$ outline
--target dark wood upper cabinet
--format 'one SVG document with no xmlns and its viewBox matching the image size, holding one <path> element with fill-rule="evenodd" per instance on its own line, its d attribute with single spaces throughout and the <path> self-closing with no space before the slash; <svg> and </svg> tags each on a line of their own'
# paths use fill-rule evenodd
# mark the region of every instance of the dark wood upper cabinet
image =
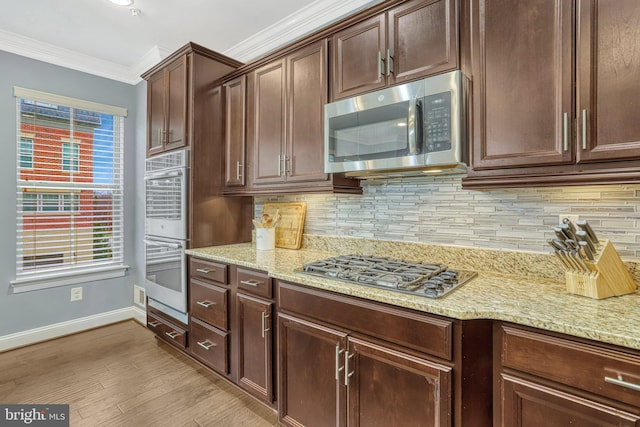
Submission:
<svg viewBox="0 0 640 427">
<path fill-rule="evenodd" d="M 185 146 L 188 138 L 187 121 L 187 77 L 189 57 L 185 54 L 151 76 L 148 81 L 148 121 L 147 154 L 150 155 Z"/>
<path fill-rule="evenodd" d="M 576 43 L 577 55 L 577 162 L 587 162 L 632 159 L 640 159 L 640 121 L 638 115 L 640 108 L 640 84 L 638 78 L 640 74 L 640 2 L 633 0 L 623 0 L 612 2 L 597 0 L 578 0 L 577 5 L 578 22 Z"/>
<path fill-rule="evenodd" d="M 347 97 L 386 86 L 386 74 L 383 51 L 386 55 L 386 15 L 382 14 L 368 19 L 360 23 L 339 32 L 332 37 L 332 58 L 333 98 L 337 99 Z"/>
<path fill-rule="evenodd" d="M 285 146 L 285 113 L 286 109 L 285 76 L 285 59 L 280 59 L 258 69 L 252 73 L 252 77 L 253 125 L 253 137 L 252 141 L 254 174 L 253 181 L 254 185 L 267 183 L 284 182 L 285 178 L 285 160 L 284 156 Z"/>
<path fill-rule="evenodd" d="M 458 13 L 456 0 L 413 0 L 399 5 L 381 14 L 372 17 L 336 33 L 332 38 L 332 99 L 340 99 L 395 84 L 458 68 Z"/>
<path fill-rule="evenodd" d="M 570 163 L 573 159 L 570 145 L 573 113 L 572 102 L 572 37 L 573 29 L 572 6 L 570 1 L 535 0 L 523 2 L 508 0 L 481 0 L 473 2 L 472 49 L 474 119 L 473 136 L 473 170 L 522 166 Z"/>
<path fill-rule="evenodd" d="M 251 164 L 245 169 L 250 180 L 247 191 L 253 194 L 267 194 L 283 192 L 325 191 L 346 192 L 360 192 L 358 181 L 326 174 L 324 170 L 324 108 L 328 95 L 327 70 L 327 41 L 323 39 L 266 64 L 249 73 L 247 83 L 248 89 L 247 124 L 247 149 Z M 234 189 L 227 188 L 227 193 L 233 193 Z"/>
<path fill-rule="evenodd" d="M 470 75 L 472 80 L 471 161 L 468 177 L 462 180 L 465 188 L 518 187 L 537 185 L 567 185 L 636 182 L 640 177 L 640 121 L 636 119 L 640 103 L 640 83 L 635 76 L 640 75 L 640 52 L 638 48 L 638 25 L 640 21 L 640 4 L 633 0 L 614 2 L 591 0 L 535 0 L 524 2 L 509 0 L 472 0 L 466 13 L 470 44 Z"/>
<path fill-rule="evenodd" d="M 246 76 L 242 76 L 224 84 L 225 100 L 225 187 L 244 186 L 247 166 L 245 149 L 246 145 L 245 135 L 246 129 L 245 125 L 246 109 Z"/>
</svg>

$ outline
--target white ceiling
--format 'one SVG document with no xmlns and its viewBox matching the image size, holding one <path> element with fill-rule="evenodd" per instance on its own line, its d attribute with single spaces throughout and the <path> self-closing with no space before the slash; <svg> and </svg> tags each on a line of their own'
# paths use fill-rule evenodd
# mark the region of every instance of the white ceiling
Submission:
<svg viewBox="0 0 640 427">
<path fill-rule="evenodd" d="M 140 10 L 135 17 L 127 7 L 117 6 L 106 0 L 15 0 L 4 7 L 0 19 L 0 50 L 6 51 L 132 84 L 140 81 L 139 75 L 178 48 L 191 41 L 241 61 L 247 62 L 345 15 L 382 0 L 134 0 L 133 7 Z"/>
</svg>

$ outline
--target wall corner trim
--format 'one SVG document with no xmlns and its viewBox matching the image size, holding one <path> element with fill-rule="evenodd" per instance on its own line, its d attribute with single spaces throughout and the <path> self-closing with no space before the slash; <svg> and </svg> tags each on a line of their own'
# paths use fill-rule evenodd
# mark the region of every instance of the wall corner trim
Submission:
<svg viewBox="0 0 640 427">
<path fill-rule="evenodd" d="M 132 319 L 144 325 L 146 324 L 146 314 L 143 310 L 132 306 L 124 308 L 72 320 L 49 325 L 3 336 L 0 336 L 0 353 L 9 350 L 49 340 L 118 322 L 126 320 Z"/>
</svg>

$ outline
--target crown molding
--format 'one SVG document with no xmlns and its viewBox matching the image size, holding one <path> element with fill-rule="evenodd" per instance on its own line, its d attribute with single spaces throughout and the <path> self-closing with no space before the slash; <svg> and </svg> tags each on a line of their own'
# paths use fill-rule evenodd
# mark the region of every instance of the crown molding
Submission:
<svg viewBox="0 0 640 427">
<path fill-rule="evenodd" d="M 223 54 L 246 63 L 251 61 L 328 24 L 356 11 L 380 2 L 382 0 L 317 0 L 312 3 L 226 50 Z"/>
<path fill-rule="evenodd" d="M 133 66 L 129 67 L 109 61 L 83 54 L 51 44 L 6 31 L 0 29 L 0 50 L 52 64 L 102 77 L 134 85 L 141 81 L 140 73 L 154 65 L 168 55 L 168 50 L 155 46 Z"/>
</svg>

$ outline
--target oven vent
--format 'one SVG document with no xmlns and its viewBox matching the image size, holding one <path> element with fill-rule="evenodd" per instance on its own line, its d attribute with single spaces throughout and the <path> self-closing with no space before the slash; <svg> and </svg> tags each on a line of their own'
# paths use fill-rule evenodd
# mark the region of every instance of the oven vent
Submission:
<svg viewBox="0 0 640 427">
<path fill-rule="evenodd" d="M 145 289 L 139 286 L 135 285 L 134 286 L 134 303 L 143 307 L 145 307 L 146 298 L 146 294 Z"/>
</svg>

